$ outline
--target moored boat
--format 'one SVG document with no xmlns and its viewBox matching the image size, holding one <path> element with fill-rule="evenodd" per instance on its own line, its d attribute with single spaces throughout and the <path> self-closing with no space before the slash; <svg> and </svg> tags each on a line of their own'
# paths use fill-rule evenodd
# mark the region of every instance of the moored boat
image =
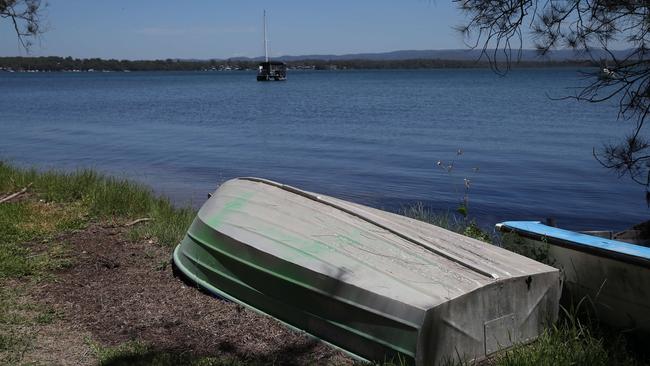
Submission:
<svg viewBox="0 0 650 366">
<path fill-rule="evenodd" d="M 285 63 L 280 61 L 269 61 L 268 44 L 267 35 L 266 14 L 266 10 L 263 13 L 264 40 L 264 44 L 265 60 L 259 64 L 258 68 L 257 81 L 285 81 L 287 68 Z"/>
<path fill-rule="evenodd" d="M 282 62 L 276 61 L 266 61 L 259 64 L 258 69 L 257 81 L 282 81 L 286 80 L 286 64 Z"/>
<path fill-rule="evenodd" d="M 556 320 L 561 286 L 557 269 L 500 248 L 409 218 L 258 178 L 240 178 L 224 182 L 202 207 L 186 235 L 174 252 L 174 265 L 189 279 L 210 292 L 250 307 L 365 359 L 381 361 L 395 357 L 420 365 L 430 365 L 457 358 L 478 360 L 516 342 L 525 342 L 535 338 L 548 323 Z"/>
<path fill-rule="evenodd" d="M 598 79 L 600 80 L 607 81 L 612 80 L 617 78 L 617 74 L 613 71 L 606 67 L 603 67 L 599 70 L 598 75 Z"/>
<path fill-rule="evenodd" d="M 550 264 L 560 269 L 564 279 L 565 299 L 576 304 L 585 299 L 585 306 L 591 303 L 599 320 L 614 327 L 630 331 L 650 332 L 650 248 L 621 241 L 561 229 L 533 221 L 510 221 L 497 224 L 497 229 L 503 232 L 512 232 L 524 239 L 523 245 L 532 245 L 545 251 Z"/>
</svg>

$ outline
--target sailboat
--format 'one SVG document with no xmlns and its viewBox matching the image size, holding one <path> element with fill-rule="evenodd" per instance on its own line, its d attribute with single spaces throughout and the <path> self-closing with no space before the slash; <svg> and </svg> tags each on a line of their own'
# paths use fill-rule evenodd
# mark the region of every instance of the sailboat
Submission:
<svg viewBox="0 0 650 366">
<path fill-rule="evenodd" d="M 264 37 L 264 43 L 265 61 L 260 63 L 258 68 L 257 81 L 282 81 L 286 80 L 286 65 L 284 62 L 276 61 L 270 61 L 268 54 L 267 26 L 266 19 L 266 13 L 265 9 L 263 15 Z"/>
</svg>

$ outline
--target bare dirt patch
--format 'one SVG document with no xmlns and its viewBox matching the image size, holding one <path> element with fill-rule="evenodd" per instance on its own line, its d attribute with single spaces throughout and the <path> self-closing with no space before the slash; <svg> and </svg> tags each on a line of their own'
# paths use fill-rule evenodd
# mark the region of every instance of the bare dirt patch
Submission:
<svg viewBox="0 0 650 366">
<path fill-rule="evenodd" d="M 343 353 L 284 326 L 271 318 L 263 316 L 236 304 L 212 297 L 184 283 L 173 276 L 170 261 L 170 250 L 147 240 L 135 242 L 128 240 L 125 228 L 92 224 L 86 229 L 61 237 L 71 248 L 73 266 L 56 272 L 54 280 L 45 282 L 35 289 L 34 297 L 44 304 L 53 308 L 62 315 L 62 329 L 81 335 L 88 334 L 92 341 L 109 347 L 132 341 L 144 342 L 153 350 L 174 353 L 188 353 L 194 356 L 213 356 L 254 363 L 295 364 L 353 364 L 352 360 Z M 69 339 L 63 336 L 49 336 L 50 345 L 45 348 L 85 347 L 79 343 L 80 335 Z M 77 350 L 74 358 L 81 363 L 94 362 L 84 350 Z M 49 352 L 41 347 L 39 353 Z"/>
</svg>

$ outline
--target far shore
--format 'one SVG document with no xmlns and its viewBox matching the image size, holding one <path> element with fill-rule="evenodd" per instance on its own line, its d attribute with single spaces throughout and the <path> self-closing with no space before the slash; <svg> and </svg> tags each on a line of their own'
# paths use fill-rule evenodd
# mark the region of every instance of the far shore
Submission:
<svg viewBox="0 0 650 366">
<path fill-rule="evenodd" d="M 150 60 L 78 59 L 67 57 L 0 57 L 0 72 L 116 72 L 151 71 L 257 71 L 259 60 L 243 59 L 213 60 L 184 60 L 180 59 Z M 492 63 L 485 59 L 479 57 L 465 60 L 424 58 L 391 60 L 385 59 L 312 59 L 286 60 L 288 70 L 402 70 L 453 69 L 465 69 L 548 68 L 559 68 L 574 67 L 591 68 L 600 66 L 589 60 L 568 60 L 564 61 L 550 60 L 525 60 L 519 61 L 515 58 L 507 62 Z"/>
</svg>

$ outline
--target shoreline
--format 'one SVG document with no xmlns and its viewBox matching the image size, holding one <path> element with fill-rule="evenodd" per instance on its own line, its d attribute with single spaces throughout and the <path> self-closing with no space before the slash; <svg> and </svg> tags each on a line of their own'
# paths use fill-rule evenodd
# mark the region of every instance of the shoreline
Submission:
<svg viewBox="0 0 650 366">
<path fill-rule="evenodd" d="M 122 179 L 116 179 L 87 170 L 70 173 L 21 169 L 0 161 L 0 198 L 21 192 L 0 204 L 0 331 L 0 361 L 11 363 L 34 362 L 72 364 L 123 364 L 135 362 L 166 365 L 178 364 L 229 365 L 286 363 L 299 364 L 358 364 L 342 352 L 291 330 L 271 318 L 262 316 L 236 304 L 213 298 L 185 284 L 173 276 L 170 261 L 171 253 L 197 212 L 193 209 L 173 206 L 167 199 L 155 196 L 149 187 Z M 531 344 L 519 345 L 488 361 L 489 365 L 580 364 L 648 364 L 650 359 L 628 350 L 628 345 L 620 334 L 606 331 L 593 324 L 583 323 L 575 316 L 561 321 Z M 453 229 L 442 215 L 415 208 L 406 215 Z M 466 235 L 475 237 L 486 234 L 470 225 L 455 228 Z M 385 365 L 401 365 L 388 361 Z"/>
<path fill-rule="evenodd" d="M 238 59 L 218 60 L 183 60 L 177 59 L 155 60 L 118 60 L 96 59 L 75 59 L 68 57 L 0 57 L 0 72 L 12 73 L 17 72 L 72 72 L 76 73 L 95 72 L 102 73 L 119 72 L 154 71 L 218 71 L 223 72 L 244 71 L 257 72 L 259 61 Z M 504 69 L 508 67 L 513 69 L 585 67 L 592 68 L 598 68 L 598 64 L 590 60 L 523 60 L 519 61 L 490 63 L 477 57 L 476 59 L 413 58 L 407 59 L 294 59 L 285 61 L 288 70 L 293 71 L 386 70 L 427 70 L 450 69 L 490 69 L 496 67 Z M 594 70 L 594 76 L 598 73 Z"/>
</svg>

